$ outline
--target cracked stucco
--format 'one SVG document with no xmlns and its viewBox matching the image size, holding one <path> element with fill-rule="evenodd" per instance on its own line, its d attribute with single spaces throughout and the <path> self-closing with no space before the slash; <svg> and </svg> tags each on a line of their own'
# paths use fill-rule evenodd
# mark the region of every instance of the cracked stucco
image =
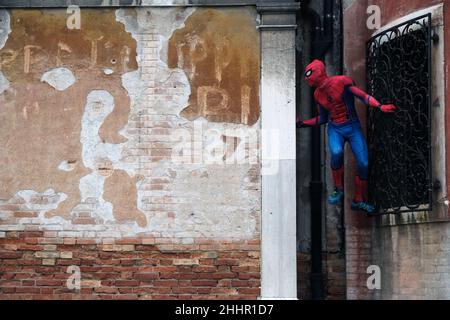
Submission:
<svg viewBox="0 0 450 320">
<path fill-rule="evenodd" d="M 185 28 L 187 19 L 201 9 L 187 8 L 140 8 L 136 9 L 119 9 L 115 11 L 115 17 L 136 44 L 136 69 L 101 64 L 95 74 L 102 79 L 96 82 L 87 77 L 95 71 L 87 71 L 85 79 L 79 69 L 69 68 L 78 77 L 71 89 L 57 93 L 61 96 L 87 81 L 93 84 L 83 91 L 83 109 L 76 118 L 70 106 L 64 106 L 68 113 L 63 115 L 79 122 L 80 156 L 60 158 L 53 166 L 54 171 L 78 177 L 79 200 L 72 208 L 69 218 L 45 214 L 66 203 L 70 193 L 50 185 L 44 190 L 27 191 L 29 195 L 22 198 L 25 189 L 17 191 L 13 197 L 0 203 L 12 205 L 20 198 L 25 202 L 22 206 L 29 209 L 33 207 L 31 197 L 51 198 L 52 206 L 41 207 L 37 218 L 22 218 L 14 225 L 0 225 L 0 229 L 19 229 L 30 223 L 41 226 L 46 230 L 58 230 L 61 236 L 114 237 L 142 235 L 185 238 L 200 237 L 229 238 L 253 238 L 258 231 L 260 206 L 259 164 L 235 164 L 225 165 L 197 163 L 187 165 L 173 162 L 166 153 L 181 143 L 172 139 L 171 134 L 174 130 L 183 130 L 192 136 L 195 143 L 200 143 L 203 151 L 211 144 L 210 137 L 222 148 L 226 142 L 221 140 L 224 135 L 235 137 L 239 143 L 236 148 L 244 148 L 245 136 L 240 136 L 246 129 L 259 130 L 259 119 L 252 125 L 222 121 L 211 122 L 201 115 L 193 122 L 181 115 L 188 104 L 192 89 L 188 73 L 181 68 L 168 66 L 168 49 L 170 40 L 176 32 Z M 75 224 L 77 217 L 88 215 L 96 224 Z M 249 25 L 256 19 L 256 11 L 248 9 Z M 204 141 L 195 135 L 199 128 L 208 138 Z M 110 82 L 119 80 L 120 88 L 110 87 Z M 11 219 L 11 214 L 0 210 L 0 214 Z M 114 120 L 118 115 L 122 120 L 121 124 Z M 127 93 L 127 98 L 122 98 L 122 90 Z M 123 108 L 128 102 L 129 111 Z M 96 88 L 97 82 L 103 85 Z"/>
<path fill-rule="evenodd" d="M 10 17 L 8 11 L 3 9 L 0 9 L 0 50 L 3 48 L 7 40 L 10 33 L 11 33 L 10 22 Z M 0 67 L 0 94 L 2 94 L 5 90 L 9 88 L 10 83 L 8 79 L 4 76 Z"/>
<path fill-rule="evenodd" d="M 63 91 L 73 85 L 76 81 L 75 77 L 71 71 L 67 68 L 56 68 L 46 72 L 42 76 L 40 80 L 47 83 L 54 88 L 59 91 Z"/>
</svg>

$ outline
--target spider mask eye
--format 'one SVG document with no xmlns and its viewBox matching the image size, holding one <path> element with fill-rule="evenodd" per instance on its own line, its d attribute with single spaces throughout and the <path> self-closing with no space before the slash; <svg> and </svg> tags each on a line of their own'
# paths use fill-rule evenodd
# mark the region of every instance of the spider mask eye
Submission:
<svg viewBox="0 0 450 320">
<path fill-rule="evenodd" d="M 305 73 L 305 77 L 307 78 L 310 77 L 313 72 L 311 68 L 310 70 L 309 70 Z"/>
</svg>

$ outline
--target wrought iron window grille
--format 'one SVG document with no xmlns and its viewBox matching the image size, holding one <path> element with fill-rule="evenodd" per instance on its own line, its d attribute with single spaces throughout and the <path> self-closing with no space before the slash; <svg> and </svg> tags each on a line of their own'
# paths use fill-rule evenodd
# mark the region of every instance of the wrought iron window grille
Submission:
<svg viewBox="0 0 450 320">
<path fill-rule="evenodd" d="M 366 48 L 366 72 L 368 93 L 380 99 L 381 104 L 392 103 L 399 107 L 395 114 L 385 114 L 376 109 L 369 110 L 367 120 L 368 142 L 370 158 L 369 169 L 369 199 L 376 205 L 378 215 L 407 212 L 433 211 L 433 190 L 431 137 L 432 79 L 431 58 L 432 42 L 438 40 L 432 36 L 431 13 L 412 19 L 382 32 L 368 40 Z"/>
</svg>

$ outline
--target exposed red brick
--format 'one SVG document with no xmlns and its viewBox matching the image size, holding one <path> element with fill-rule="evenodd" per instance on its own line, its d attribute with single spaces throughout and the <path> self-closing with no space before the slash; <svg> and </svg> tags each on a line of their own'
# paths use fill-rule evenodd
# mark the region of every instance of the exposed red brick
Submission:
<svg viewBox="0 0 450 320">
<path fill-rule="evenodd" d="M 92 218 L 74 218 L 76 219 L 72 219 L 72 223 L 75 224 L 85 225 L 92 224 L 96 224 L 96 220 Z"/>
<path fill-rule="evenodd" d="M 59 280 L 37 280 L 36 282 L 36 286 L 59 286 L 63 285 L 64 282 Z"/>
<path fill-rule="evenodd" d="M 18 259 L 22 258 L 23 254 L 24 253 L 19 252 L 5 251 L 0 251 L 0 259 Z"/>
<path fill-rule="evenodd" d="M 33 218 L 38 216 L 38 214 L 37 212 L 27 211 L 17 211 L 15 212 L 14 213 L 14 217 L 19 218 Z"/>
<path fill-rule="evenodd" d="M 149 245 L 140 244 L 140 238 L 115 239 L 114 245 L 121 246 L 134 245 L 137 250 L 131 251 L 116 250 L 104 251 L 103 243 L 93 239 L 80 239 L 70 238 L 67 242 L 62 239 L 38 237 L 39 233 L 27 231 L 14 233 L 14 237 L 0 239 L 0 243 L 12 250 L 0 250 L 0 291 L 3 299 L 122 299 L 195 299 L 199 297 L 207 299 L 256 299 L 259 294 L 260 278 L 259 267 L 247 266 L 255 261 L 259 264 L 259 251 L 243 249 L 248 243 L 215 243 L 208 240 L 211 245 L 217 245 L 218 250 L 199 251 L 198 244 L 181 244 L 182 250 L 177 250 L 175 245 L 165 242 L 162 246 L 157 243 Z M 66 286 L 66 281 L 70 275 L 67 271 L 67 267 L 72 265 L 80 266 L 83 281 L 81 290 L 69 290 Z M 42 259 L 36 258 L 35 252 L 57 252 L 60 256 L 65 252 L 72 253 L 65 258 L 56 258 L 55 265 L 49 266 L 42 265 Z M 166 247 L 160 248 L 169 245 L 173 246 L 171 251 Z M 49 239 L 54 239 L 49 246 Z M 248 259 L 249 255 L 256 259 Z M 199 265 L 190 264 L 194 262 Z"/>
</svg>

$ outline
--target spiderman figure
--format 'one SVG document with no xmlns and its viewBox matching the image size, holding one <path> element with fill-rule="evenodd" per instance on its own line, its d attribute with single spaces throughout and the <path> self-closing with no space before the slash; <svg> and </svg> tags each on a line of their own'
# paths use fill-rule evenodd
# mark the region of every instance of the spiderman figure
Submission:
<svg viewBox="0 0 450 320">
<path fill-rule="evenodd" d="M 366 201 L 365 196 L 368 183 L 368 149 L 355 108 L 355 97 L 359 99 L 367 106 L 377 108 L 386 113 L 393 113 L 397 107 L 391 104 L 383 105 L 356 86 L 352 79 L 346 76 L 335 76 L 329 77 L 326 72 L 326 68 L 323 62 L 319 60 L 315 60 L 306 67 L 305 78 L 309 86 L 315 88 L 314 97 L 318 107 L 319 116 L 303 121 L 297 118 L 297 127 L 302 128 L 322 125 L 328 123 L 329 148 L 331 153 L 331 165 L 333 178 L 335 185 L 335 191 L 330 195 L 328 202 L 333 205 L 339 205 L 344 197 L 344 173 L 343 160 L 345 143 L 349 142 L 357 163 L 357 175 L 355 181 L 355 194 L 351 206 L 354 211 L 364 211 L 370 214 L 375 211 L 375 207 Z"/>
</svg>

